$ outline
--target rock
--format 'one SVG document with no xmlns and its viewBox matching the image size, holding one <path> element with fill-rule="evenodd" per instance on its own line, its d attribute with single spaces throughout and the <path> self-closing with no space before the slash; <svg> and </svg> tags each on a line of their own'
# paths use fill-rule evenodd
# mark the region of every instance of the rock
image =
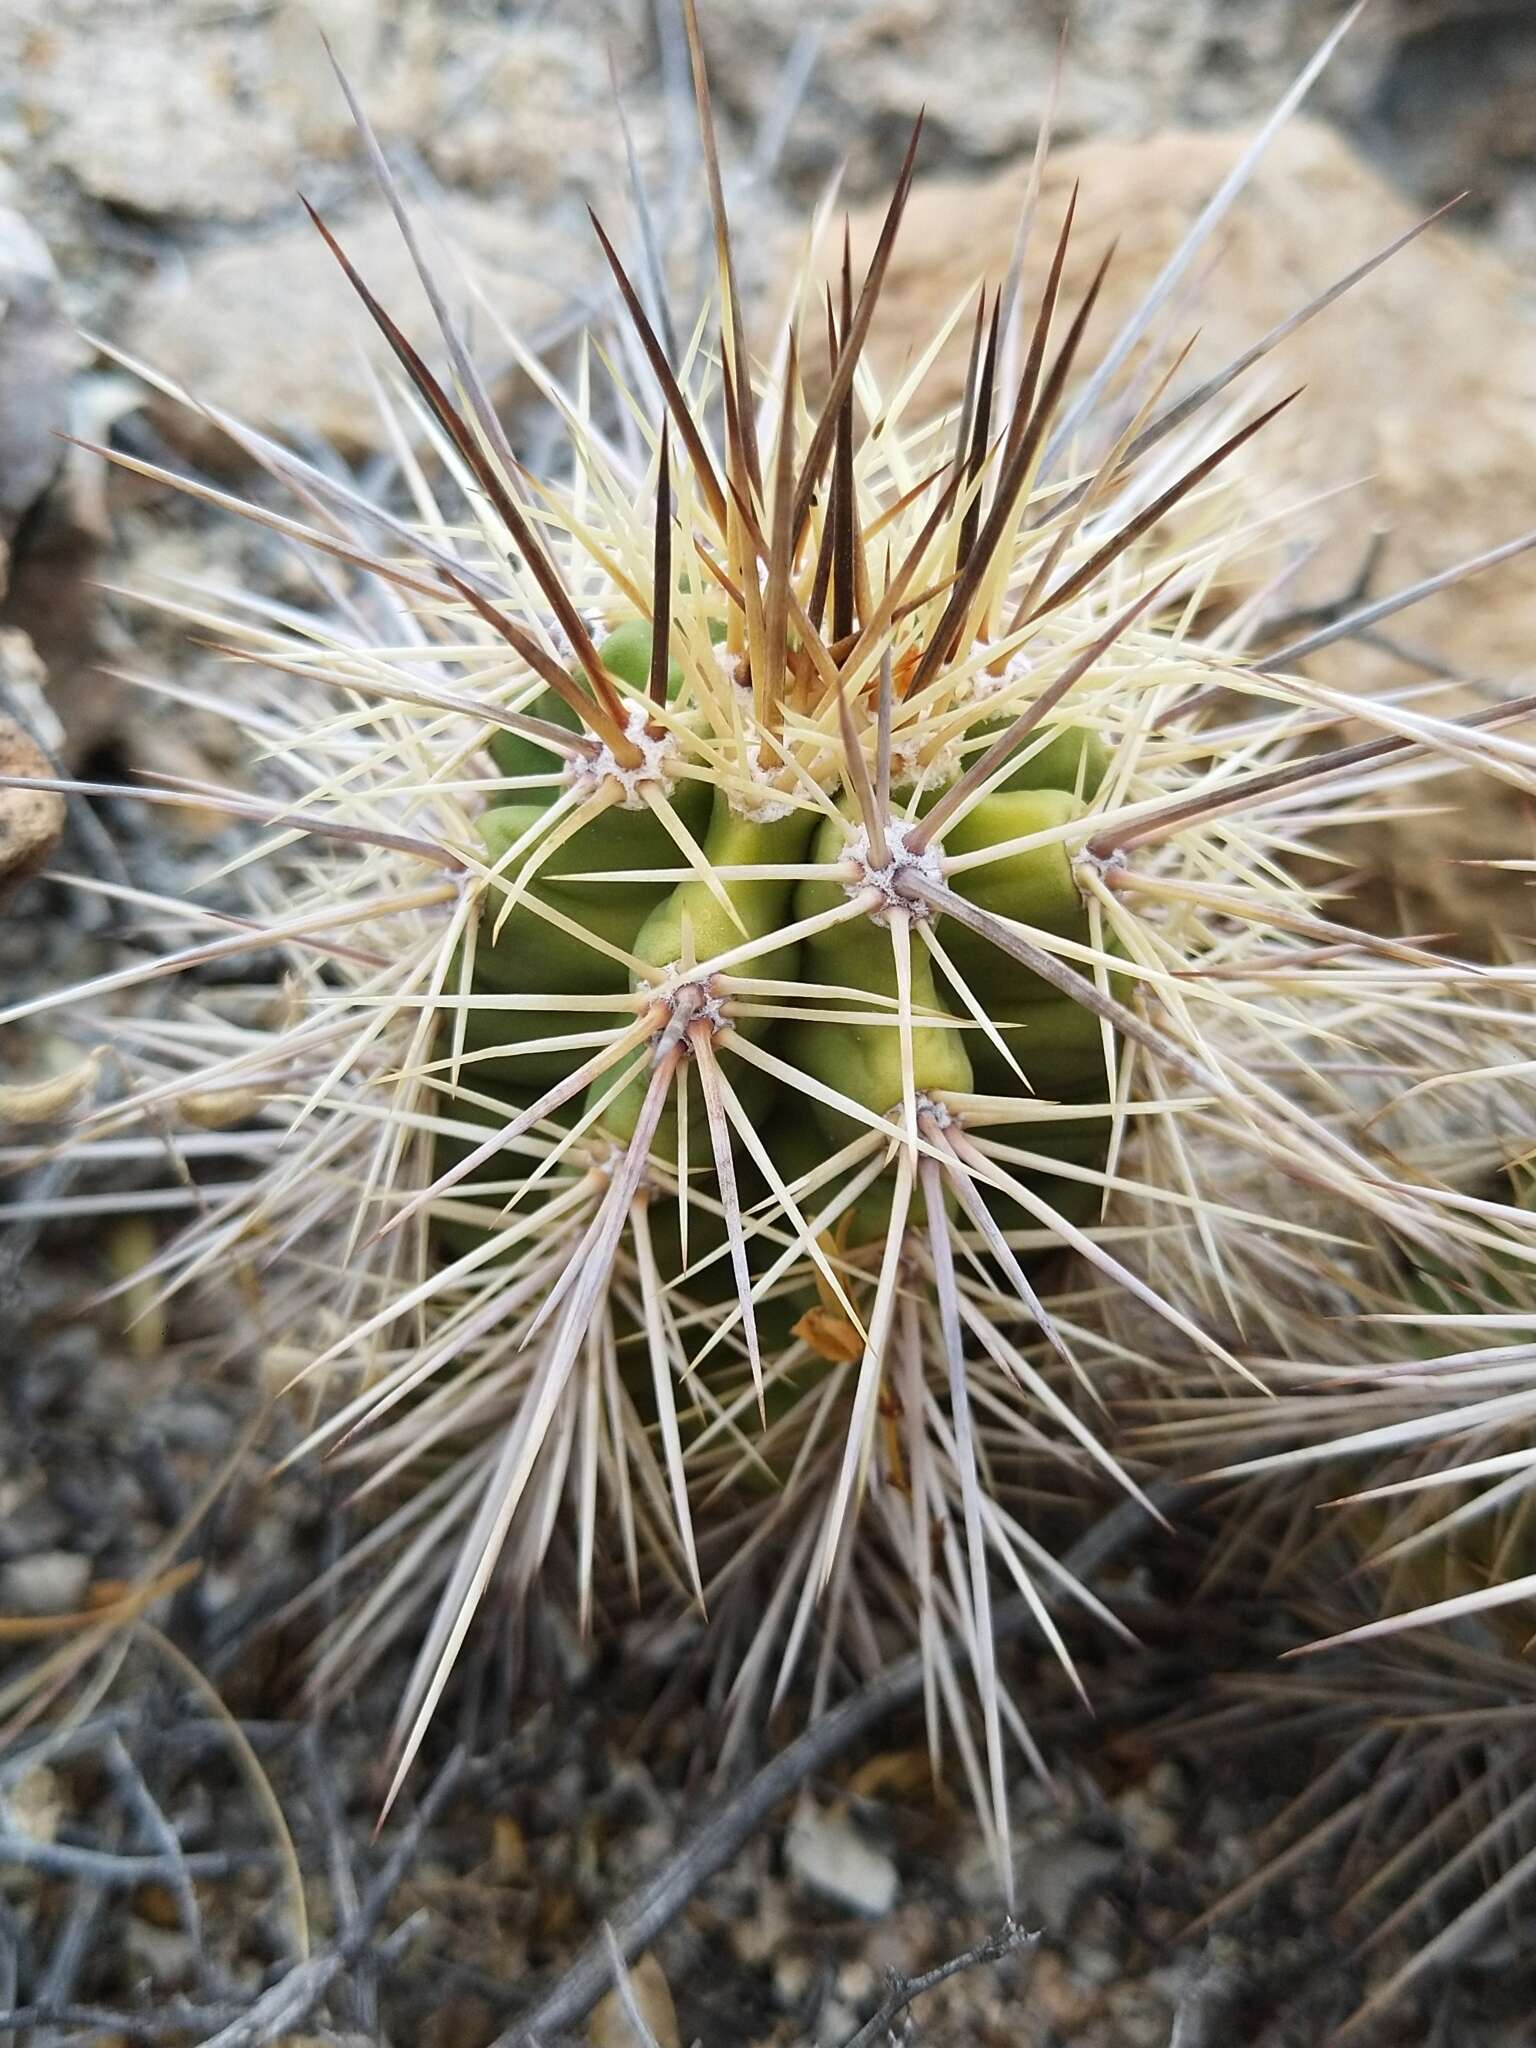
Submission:
<svg viewBox="0 0 1536 2048">
<path fill-rule="evenodd" d="M 760 1889 L 753 1907 L 732 1916 L 728 1928 L 728 1936 L 734 1955 L 748 1969 L 759 1969 L 779 1955 L 791 1932 L 787 1892 L 783 1886 L 765 1885 Z"/>
<path fill-rule="evenodd" d="M 592 38 L 582 27 L 549 22 L 529 23 L 510 36 L 499 26 L 480 54 L 478 87 L 453 120 L 437 124 L 424 140 L 434 170 L 447 182 L 482 193 L 510 186 L 525 203 L 543 206 L 557 202 L 576 182 L 594 194 L 612 190 L 623 174 L 623 144 L 618 122 L 608 113 L 594 70 Z M 507 108 L 517 108 L 517 118 L 508 120 Z"/>
<path fill-rule="evenodd" d="M 1520 280 L 1499 261 L 1444 228 L 1429 231 L 1279 347 L 1256 374 L 1285 389 L 1301 384 L 1304 396 L 1255 444 L 1262 468 L 1293 496 L 1361 481 L 1314 520 L 1326 546 L 1297 595 L 1335 595 L 1357 567 L 1370 533 L 1381 527 L 1391 535 L 1382 588 L 1425 574 L 1524 530 L 1529 523 L 1529 480 L 1536 457 L 1536 329 L 1519 307 Z M 1216 369 L 1417 218 L 1332 130 L 1298 120 L 1278 136 L 1220 233 L 1215 270 L 1168 330 L 1181 342 L 1198 327 L 1188 380 Z M 1024 282 L 1025 304 L 1038 296 L 1069 190 L 1082 183 L 1062 295 L 1074 306 L 1113 236 L 1120 241 L 1090 333 L 1089 352 L 1113 336 L 1247 143 L 1246 133 L 1174 133 L 1142 143 L 1097 142 L 1059 151 L 1048 166 Z M 981 276 L 1001 277 L 1009 259 L 1026 172 L 1021 167 L 986 182 L 935 181 L 914 189 L 870 343 L 871 360 L 887 379 Z M 1501 674 L 1525 659 L 1536 620 L 1536 559 L 1445 594 L 1414 617 L 1414 637 L 1434 640 L 1455 665 Z M 963 386 L 968 327 L 960 321 L 923 390 L 933 408 L 953 403 Z M 880 216 L 872 211 L 854 217 L 855 260 L 871 248 Z"/>
<path fill-rule="evenodd" d="M 893 1860 L 867 1838 L 846 1813 L 833 1809 L 820 1809 L 808 1803 L 799 1808 L 790 1823 L 785 1840 L 785 1858 L 789 1872 L 802 1889 L 815 1894 L 850 1913 L 869 1918 L 880 1918 L 894 1907 L 899 1891 L 899 1876 Z"/>
<path fill-rule="evenodd" d="M 856 1957 L 839 1967 L 837 1978 L 837 1996 L 851 2007 L 871 2006 L 877 2003 L 883 1989 L 879 1974 L 871 1962 L 865 1957 Z"/>
<path fill-rule="evenodd" d="M 51 711 L 46 691 L 49 679 L 46 668 L 30 638 L 15 626 L 0 626 L 0 699 L 45 749 L 53 750 L 62 744 L 63 733 Z M 10 772 L 31 772 L 18 769 Z"/>
<path fill-rule="evenodd" d="M 658 2048 L 681 2048 L 677 2019 L 667 1978 L 655 1956 L 648 1953 L 639 1958 L 629 1969 L 629 1992 L 635 2008 Z M 588 2025 L 588 2040 L 592 2048 L 642 2048 L 645 2036 L 638 2034 L 619 1989 L 615 1988 L 595 2008 Z"/>
<path fill-rule="evenodd" d="M 314 228 L 306 220 L 274 234 L 194 255 L 172 281 L 144 296 L 128 329 L 127 348 L 192 394 L 266 430 L 298 424 L 351 458 L 380 446 L 384 430 L 357 358 L 359 349 L 381 370 L 394 359 Z M 488 305 L 523 341 L 533 338 L 565 302 L 564 293 L 548 279 L 574 276 L 569 242 L 508 203 L 460 200 L 446 202 L 429 222 L 418 208 L 417 225 L 451 308 L 472 304 L 464 275 L 483 283 Z M 373 292 L 433 361 L 440 358 L 421 287 L 388 207 L 381 200 L 327 222 Z M 245 463 L 240 450 L 193 409 L 154 394 L 147 401 L 155 424 L 171 443 L 199 461 L 226 468 Z M 487 321 L 471 321 L 480 368 L 493 382 L 509 359 Z"/>
<path fill-rule="evenodd" d="M 34 1765 L 6 1787 L 7 1823 L 24 1838 L 41 1844 L 55 1841 L 68 1806 L 66 1791 L 58 1774 L 46 1765 Z"/>
<path fill-rule="evenodd" d="M 1287 597 L 1298 605 L 1334 600 L 1351 585 L 1375 531 L 1387 536 L 1373 591 L 1388 593 L 1529 530 L 1536 459 L 1536 323 L 1522 310 L 1519 274 L 1448 228 L 1434 227 L 1290 338 L 1246 380 L 1250 406 L 1300 384 L 1304 395 L 1254 443 L 1245 474 L 1268 481 L 1282 507 L 1330 492 L 1286 527 L 1319 545 Z M 1186 374 L 1190 381 L 1221 366 L 1417 218 L 1332 130 L 1299 120 L 1279 134 L 1223 228 L 1211 274 L 1166 330 L 1178 343 L 1200 330 Z M 1038 293 L 1071 184 L 1082 183 L 1063 301 L 1076 304 L 1112 236 L 1120 238 L 1088 344 L 1107 345 L 1245 145 L 1246 134 L 1173 132 L 1142 143 L 1098 142 L 1062 150 L 1048 167 L 1025 277 L 1026 303 Z M 1407 815 L 1426 787 L 1403 791 L 1404 824 L 1374 826 L 1347 849 L 1389 881 L 1409 930 L 1454 932 L 1466 943 L 1492 948 L 1506 931 L 1529 939 L 1536 921 L 1525 876 L 1454 868 L 1454 858 L 1536 854 L 1536 825 L 1513 792 L 1469 775 L 1428 785 L 1430 800 L 1454 806 L 1441 860 L 1424 860 L 1425 820 Z M 914 347 L 982 277 L 1000 278 L 1008 263 L 1026 170 L 979 182 L 935 181 L 914 190 L 871 339 L 871 362 L 888 383 Z M 1495 684 L 1526 672 L 1536 636 L 1536 550 L 1442 592 L 1383 629 L 1430 653 L 1448 674 Z M 1311 672 L 1362 694 L 1423 679 L 1388 650 L 1350 641 L 1317 655 Z M 962 387 L 968 323 L 961 320 L 924 388 L 931 407 L 954 402 Z M 872 210 L 854 219 L 855 257 L 871 249 L 880 216 Z M 1472 686 L 1431 700 L 1442 711 L 1488 701 Z"/>
<path fill-rule="evenodd" d="M 1114 1801 L 1115 1814 L 1133 1839 L 1142 1855 L 1155 1858 L 1172 1855 L 1182 1838 L 1181 1810 L 1183 1805 L 1175 1775 L 1170 1785 L 1170 1776 L 1160 1771 L 1152 1772 L 1145 1783 L 1127 1787 Z"/>
<path fill-rule="evenodd" d="M 123 1936 L 126 1953 L 139 1972 L 161 1992 L 184 1988 L 191 1980 L 195 1952 L 191 1940 L 179 1925 L 168 1927 L 153 1924 L 135 1914 L 127 1917 Z"/>
<path fill-rule="evenodd" d="M 1123 1854 L 1114 1847 L 1070 1836 L 1038 1847 L 1021 1859 L 1018 1875 L 1021 1890 L 1028 1903 L 1028 1919 L 1031 1925 L 1037 1920 L 1053 1935 L 1066 1935 L 1085 1897 L 1108 1882 L 1124 1864 Z"/>
<path fill-rule="evenodd" d="M 420 2033 L 420 2048 L 485 2048 L 497 2038 L 499 2029 L 491 2007 L 482 1997 L 472 1993 L 451 1993 L 435 2001 Z M 302 2044 L 296 2038 L 279 2044 L 279 2048 L 321 2048 L 319 2041 Z"/>
<path fill-rule="evenodd" d="M 461 110 L 452 87 L 455 60 L 472 31 L 470 22 L 446 19 L 439 8 L 383 9 L 379 0 L 325 0 L 323 12 L 309 0 L 282 0 L 271 10 L 264 39 L 266 97 L 286 111 L 298 149 L 320 159 L 357 158 L 360 145 L 348 103 L 323 52 L 320 29 L 366 110 L 371 124 L 385 146 L 398 139 L 428 150 L 439 135 L 457 127 Z M 517 38 L 522 25 L 498 20 L 495 31 L 502 39 Z"/>
<path fill-rule="evenodd" d="M 798 1951 L 784 1951 L 775 1956 L 772 1982 L 773 1996 L 778 2009 L 785 2012 L 797 2012 L 805 2006 L 817 1977 L 816 1967 L 808 1956 Z"/>
<path fill-rule="evenodd" d="M 818 59 L 793 128 L 793 170 L 803 174 L 848 163 L 850 192 L 867 193 L 892 174 L 920 107 L 925 113 L 925 161 L 977 167 L 1020 155 L 1032 146 L 1047 101 L 1066 7 L 1024 7 L 1011 0 L 829 0 L 817 9 Z M 1258 119 L 1267 113 L 1340 17 L 1335 0 L 1244 0 L 1240 7 L 1202 0 L 1092 0 L 1073 8 L 1058 111 L 1058 134 L 1129 134 L 1177 123 Z M 776 0 L 720 0 L 703 18 L 716 92 L 749 130 L 772 119 L 795 41 L 806 32 L 805 14 Z M 1371 100 L 1399 29 L 1394 7 L 1367 8 L 1312 91 L 1311 105 L 1351 114 Z"/>
<path fill-rule="evenodd" d="M 9 1612 L 26 1616 L 50 1616 L 82 1610 L 92 1572 L 89 1558 L 66 1550 L 50 1550 L 11 1560 L 0 1572 L 0 1604 Z"/>
<path fill-rule="evenodd" d="M 355 145 L 355 130 L 348 106 L 320 43 L 320 29 L 353 88 L 362 96 L 377 129 L 381 126 L 378 98 L 381 24 L 378 0 L 327 0 L 323 16 L 304 0 L 278 0 L 267 30 L 268 49 L 276 64 L 271 86 L 275 101 L 286 108 L 299 144 L 308 152 L 335 157 L 347 154 Z"/>
<path fill-rule="evenodd" d="M 832 1996 L 819 2013 L 813 2038 L 815 2048 L 842 2048 L 857 2032 L 860 2018 L 856 2009 L 840 1997 Z"/>
<path fill-rule="evenodd" d="M 19 537 L 3 616 L 30 639 L 47 674 L 47 717 L 37 728 L 57 727 L 60 757 L 70 766 L 82 759 L 118 723 L 123 688 L 103 672 L 102 661 L 123 652 L 123 630 L 105 614 L 97 582 L 107 531 L 100 487 L 104 461 L 83 449 L 73 446 Z"/>
<path fill-rule="evenodd" d="M 1474 0 L 1435 0 L 1410 11 L 1382 69 L 1370 112 L 1368 130 L 1395 174 L 1412 178 L 1416 190 L 1438 201 L 1467 190 L 1480 213 L 1506 198 L 1536 158 L 1536 20 L 1528 8 L 1484 9 Z"/>
<path fill-rule="evenodd" d="M 244 91 L 244 52 L 233 22 L 195 34 L 156 32 L 154 23 L 95 22 L 90 34 L 61 35 L 26 71 L 24 104 L 44 155 L 96 202 L 150 220 L 176 218 L 250 221 L 283 204 L 291 196 L 297 168 L 289 130 L 267 112 L 266 97 Z M 109 111 L 102 101 L 103 80 L 111 80 Z"/>
<path fill-rule="evenodd" d="M 217 1403 L 179 1386 L 175 1393 L 142 1408 L 139 1424 L 145 1433 L 174 1451 L 190 1451 L 215 1456 L 226 1449 L 234 1432 L 234 1425 L 228 1412 Z"/>
<path fill-rule="evenodd" d="M 1094 2019 L 1101 2002 L 1101 1994 L 1093 1987 L 1082 1984 L 1065 1958 L 1052 1950 L 1043 1950 L 1036 1958 L 1029 1982 L 1029 1997 L 1050 2022 L 1057 2038 L 1072 2040 Z"/>
<path fill-rule="evenodd" d="M 13 889 L 46 866 L 61 837 L 65 820 L 65 800 L 55 792 L 0 787 L 0 906 Z M 0 774 L 45 778 L 54 772 L 46 756 L 25 731 L 12 720 L 0 714 Z"/>
<path fill-rule="evenodd" d="M 60 465 L 63 445 L 57 435 L 68 426 L 69 380 L 80 351 L 59 304 L 57 272 L 46 244 L 20 213 L 0 207 L 0 542 L 10 543 L 24 514 L 41 496 Z"/>
</svg>

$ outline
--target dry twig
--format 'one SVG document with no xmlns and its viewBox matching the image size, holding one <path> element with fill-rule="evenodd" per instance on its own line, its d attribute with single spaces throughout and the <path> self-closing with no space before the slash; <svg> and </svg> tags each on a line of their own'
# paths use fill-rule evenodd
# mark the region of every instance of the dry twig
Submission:
<svg viewBox="0 0 1536 2048">
<path fill-rule="evenodd" d="M 893 1974 L 880 2007 L 846 2044 L 844 2048 L 882 2048 L 895 2023 L 916 2000 L 949 1979 L 968 1970 L 1001 1960 L 1033 1945 L 1039 1938 L 1039 1932 L 1027 1930 L 1008 1919 L 999 1930 L 944 1963 L 910 1978 Z"/>
</svg>

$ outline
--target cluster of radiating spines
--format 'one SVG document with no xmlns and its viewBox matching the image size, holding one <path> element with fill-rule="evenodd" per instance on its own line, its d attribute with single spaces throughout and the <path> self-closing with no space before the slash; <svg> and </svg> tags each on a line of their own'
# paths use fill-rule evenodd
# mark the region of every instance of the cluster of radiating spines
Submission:
<svg viewBox="0 0 1536 2048">
<path fill-rule="evenodd" d="M 1213 1924 L 1242 1941 L 1252 1927 L 1273 1924 L 1278 1893 L 1326 1905 L 1326 1932 L 1354 1969 L 1335 1970 L 1336 2040 L 1403 2038 L 1415 2014 L 1442 1997 L 1446 1979 L 1490 1942 L 1506 1967 L 1526 1964 L 1523 1910 L 1536 1869 L 1530 1832 L 1536 1680 L 1529 1661 L 1474 1627 L 1354 1646 L 1319 1656 L 1304 1655 L 1305 1639 L 1369 1617 L 1376 1603 L 1371 1588 L 1307 1503 L 1277 1494 L 1270 1515 L 1252 1518 L 1209 1597 L 1212 1615 L 1247 1600 L 1276 1623 L 1246 1670 L 1224 1674 L 1200 1700 L 1179 1705 L 1156 1732 L 1207 1772 L 1218 1759 L 1241 1769 L 1282 1749 L 1304 1763 L 1306 1781 L 1253 1839 L 1250 1869 L 1222 1891 L 1186 1932 L 1196 1938 Z"/>
<path fill-rule="evenodd" d="M 1536 1320 L 1531 1191 L 1536 1122 L 1529 1043 L 1530 983 L 1524 971 L 1449 962 L 1402 1001 L 1356 1028 L 1354 1057 L 1335 1066 L 1340 1118 L 1398 1170 L 1439 1189 L 1447 1204 L 1486 1227 L 1479 1240 L 1441 1253 L 1388 1236 L 1366 1241 L 1339 1233 L 1339 1248 L 1317 1273 L 1281 1348 L 1264 1364 L 1265 1398 L 1212 1400 L 1191 1373 L 1175 1369 L 1143 1401 L 1139 1448 L 1182 1469 L 1229 1482 L 1236 1533 L 1285 1504 L 1298 1525 L 1354 1546 L 1376 1613 L 1337 1621 L 1321 1646 L 1476 1618 L 1518 1654 L 1529 1639 L 1536 1570 L 1530 1537 L 1536 1407 L 1531 1357 Z"/>
<path fill-rule="evenodd" d="M 391 421 L 412 513 L 391 513 L 235 421 L 219 421 L 303 503 L 305 519 L 224 500 L 311 551 L 323 604 L 312 612 L 205 587 L 176 606 L 247 665 L 238 718 L 266 756 L 278 797 L 166 789 L 146 795 L 219 806 L 264 828 L 238 859 L 255 907 L 239 918 L 125 892 L 152 915 L 217 931 L 74 992 L 129 1081 L 72 1136 L 81 1150 L 160 1145 L 167 1120 L 246 1126 L 226 1141 L 262 1167 L 248 1183 L 185 1196 L 196 1215 L 148 1275 L 168 1290 L 231 1268 L 250 1283 L 252 1323 L 299 1380 L 332 1396 L 308 1438 L 392 1507 L 340 1571 L 375 1577 L 321 1653 L 321 1677 L 353 1668 L 437 1597 L 400 1723 L 405 1769 L 493 1574 L 527 1584 L 564 1522 L 588 1611 L 600 1558 L 614 1551 L 707 1603 L 734 1575 L 702 1564 L 698 1521 L 744 1516 L 793 1561 L 744 1669 L 795 1671 L 814 1609 L 869 1601 L 848 1568 L 860 1504 L 925 1644 L 958 1635 L 983 1682 L 991 1807 L 1002 1839 L 1003 1724 L 1022 1729 L 990 1670 L 989 1585 L 997 1573 L 1046 1605 L 1055 1572 L 1019 1518 L 1041 1459 L 1130 1483 L 1081 1420 L 1097 1368 L 1138 1356 L 1091 1306 L 1094 1288 L 1131 1298 L 1178 1347 L 1241 1376 L 1248 1330 L 1286 1357 L 1298 1273 L 1368 1233 L 1445 1262 L 1483 1256 L 1510 1224 L 1391 1159 L 1313 1092 L 1319 1043 L 1347 1059 L 1369 1018 L 1397 1010 L 1431 1057 L 1442 962 L 1329 920 L 1294 876 L 1290 859 L 1397 782 L 1470 757 L 1523 776 L 1507 705 L 1457 725 L 1241 666 L 1243 640 L 1263 613 L 1274 513 L 1244 511 L 1215 473 L 1276 408 L 1237 422 L 1217 402 L 1262 345 L 1191 394 L 1167 396 L 1180 362 L 1080 381 L 1103 266 L 1077 308 L 1059 305 L 1070 206 L 1037 308 L 984 297 L 959 415 L 914 425 L 925 359 L 887 393 L 862 355 L 911 179 L 911 153 L 861 287 L 848 255 L 826 306 L 805 291 L 768 375 L 750 369 L 704 93 L 700 92 L 724 312 L 716 351 L 701 321 L 676 361 L 606 237 L 603 242 L 662 416 L 620 390 L 617 425 L 603 425 L 585 364 L 571 395 L 531 366 L 570 430 L 572 477 L 556 484 L 520 466 L 423 264 L 450 364 L 439 380 L 326 233 L 404 373 Z M 126 990 L 276 947 L 286 980 L 116 1010 Z M 1048 1308 L 1046 1259 L 1065 1250 L 1091 1279 Z M 1257 1165 L 1239 1200 L 1204 1161 Z M 1178 1239 L 1180 1269 L 1165 1286 L 1146 1250 Z M 800 367 L 825 348 L 825 397 L 813 405 Z M 1330 752 L 1326 733 L 1355 715 L 1372 736 Z M 1293 1183 L 1326 1202 L 1322 1221 L 1278 1196 Z M 1146 332 L 1150 310 L 1109 351 L 1110 370 Z"/>
</svg>

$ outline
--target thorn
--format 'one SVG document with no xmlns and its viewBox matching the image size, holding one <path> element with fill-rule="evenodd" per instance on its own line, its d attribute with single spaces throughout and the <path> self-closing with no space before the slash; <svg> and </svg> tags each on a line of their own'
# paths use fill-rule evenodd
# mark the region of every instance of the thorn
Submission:
<svg viewBox="0 0 1536 2048">
<path fill-rule="evenodd" d="M 666 704 L 673 592 L 671 561 L 671 527 L 669 434 L 668 423 L 663 420 L 659 452 L 654 541 L 652 608 L 652 637 L 648 687 L 651 704 L 660 708 Z"/>
</svg>

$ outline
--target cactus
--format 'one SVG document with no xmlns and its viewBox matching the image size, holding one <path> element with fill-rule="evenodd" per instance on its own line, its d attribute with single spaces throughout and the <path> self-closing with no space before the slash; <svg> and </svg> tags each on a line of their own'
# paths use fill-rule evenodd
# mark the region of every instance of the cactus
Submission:
<svg viewBox="0 0 1536 2048">
<path fill-rule="evenodd" d="M 1160 1458 L 1197 1471 L 1219 1460 L 1216 1476 L 1283 1490 L 1293 1506 L 1326 1507 L 1352 1534 L 1386 1611 L 1370 1628 L 1381 1634 L 1474 1612 L 1518 1647 L 1529 1636 L 1529 1602 L 1536 1592 L 1527 1526 L 1526 1437 L 1533 1406 L 1525 1360 L 1536 1318 L 1529 1156 L 1536 1133 L 1525 1002 L 1464 1005 L 1462 993 L 1485 979 L 1510 988 L 1510 971 L 1447 960 L 1427 1015 L 1381 1012 L 1357 1027 L 1356 1044 L 1367 1057 L 1338 1065 L 1331 1087 L 1346 1105 L 1345 1125 L 1446 1202 L 1489 1225 L 1452 1260 L 1387 1235 L 1355 1232 L 1347 1258 L 1293 1277 L 1294 1299 L 1307 1313 L 1284 1332 L 1288 1347 L 1267 1372 L 1264 1399 L 1209 1399 L 1177 1365 L 1151 1404 L 1161 1412 L 1143 1440 Z M 1345 1236 L 1349 1219 L 1319 1211 L 1311 1220 Z M 1180 1260 L 1178 1244 L 1166 1247 L 1159 1274 Z M 1448 1019 L 1456 1034 L 1454 1047 L 1439 1041 Z"/>
<path fill-rule="evenodd" d="M 398 1722 L 397 1785 L 414 1756 L 489 1586 L 524 1595 L 554 1546 L 572 1557 L 583 1626 L 603 1612 L 606 1560 L 645 1598 L 740 1609 L 755 1565 L 773 1557 L 777 1583 L 740 1659 L 739 1703 L 794 1676 L 818 1612 L 866 1643 L 893 1612 L 932 1655 L 931 1720 L 952 1730 L 996 1843 L 1005 1842 L 1009 1743 L 1036 1752 L 990 1651 L 994 1583 L 1022 1590 L 1069 1669 L 1056 1595 L 1114 1621 L 1029 1530 L 1033 1494 L 1137 1485 L 1101 1440 L 1098 1394 L 1131 1355 L 1102 1304 L 1115 1296 L 1226 1385 L 1253 1383 L 1250 1330 L 1283 1356 L 1306 1312 L 1294 1276 L 1368 1232 L 1449 1264 L 1483 1254 L 1508 1228 L 1339 1126 L 1313 1067 L 1318 1047 L 1351 1047 L 1365 1017 L 1441 1002 L 1442 960 L 1332 921 L 1296 863 L 1396 779 L 1479 757 L 1497 774 L 1526 772 L 1496 713 L 1458 725 L 1363 701 L 1244 657 L 1276 559 L 1271 500 L 1244 482 L 1249 443 L 1289 398 L 1232 421 L 1213 403 L 1239 368 L 1165 404 L 1163 383 L 1084 378 L 1104 265 L 1076 308 L 1060 302 L 1069 206 L 1040 304 L 983 296 L 960 414 L 924 419 L 916 379 L 882 391 L 863 352 L 916 164 L 915 133 L 866 277 L 819 308 L 807 273 L 773 370 L 752 363 L 715 175 L 720 345 L 674 359 L 603 230 L 624 317 L 653 382 L 601 415 L 587 367 L 556 403 L 571 436 L 567 473 L 527 474 L 449 323 L 440 378 L 315 221 L 400 363 L 392 413 L 420 436 L 407 518 L 230 419 L 220 422 L 306 505 L 303 518 L 186 486 L 312 549 L 333 602 L 306 616 L 178 598 L 239 664 L 229 708 L 267 757 L 272 794 L 195 795 L 250 823 L 251 922 L 59 994 L 112 1047 L 126 1087 L 69 1134 L 78 1149 L 215 1096 L 242 1104 L 255 1171 L 202 1207 L 156 1267 L 167 1295 L 220 1268 L 240 1276 L 270 1371 L 319 1397 L 297 1458 L 329 1456 L 380 1514 L 323 1585 L 355 1596 L 315 1655 L 317 1686 L 355 1675 L 432 1605 Z M 202 964 L 277 949 L 285 981 L 199 991 Z M 986 1738 L 972 1745 L 944 1633 L 969 1649 Z M 1144 1254 L 1166 1228 L 1179 1244 L 1171 1278 Z M 130 998 L 192 975 L 164 1013 Z M 716 154 L 692 13 L 706 165 Z M 1349 718 L 1371 737 L 1319 752 Z M 826 351 L 820 403 L 801 366 Z"/>
<path fill-rule="evenodd" d="M 1196 1923 L 1243 1939 L 1257 1909 L 1266 1925 L 1313 1921 L 1320 1898 L 1337 1942 L 1337 1966 L 1328 1973 L 1331 2038 L 1343 2042 L 1417 2038 L 1426 2007 L 1462 1998 L 1447 1986 L 1457 1958 L 1476 1958 L 1486 1942 L 1499 1942 L 1503 1984 L 1526 1974 L 1530 1951 L 1518 1905 L 1536 1874 L 1536 1858 L 1519 1824 L 1529 1808 L 1536 1682 L 1527 1659 L 1475 1628 L 1368 1642 L 1323 1657 L 1296 1656 L 1320 1630 L 1364 1623 L 1374 1602 L 1344 1543 L 1286 1487 L 1241 1531 L 1227 1530 L 1219 1542 L 1227 1567 L 1205 1590 L 1213 1616 L 1252 1601 L 1267 1621 L 1247 1669 L 1224 1672 L 1164 1720 L 1159 1734 L 1203 1774 L 1217 1753 L 1266 1777 L 1279 1756 L 1294 1767 L 1295 1791 L 1254 1835 L 1251 1866 L 1236 1883 L 1225 1877 Z"/>
</svg>

